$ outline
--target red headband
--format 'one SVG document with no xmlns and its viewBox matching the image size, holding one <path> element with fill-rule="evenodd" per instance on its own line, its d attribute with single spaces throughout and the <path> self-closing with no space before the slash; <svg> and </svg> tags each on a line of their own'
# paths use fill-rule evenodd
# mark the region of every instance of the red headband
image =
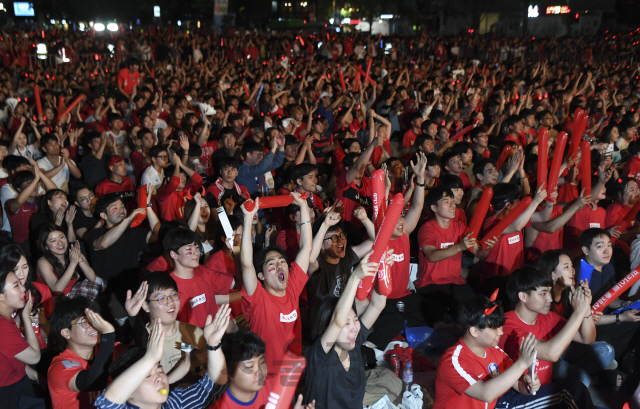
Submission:
<svg viewBox="0 0 640 409">
<path fill-rule="evenodd" d="M 486 308 L 484 311 L 484 315 L 487 316 L 493 313 L 494 311 L 497 307 L 498 306 L 496 302 L 497 297 L 499 290 L 499 288 L 496 288 L 496 289 L 493 293 L 490 298 L 490 301 L 495 304 L 491 307 Z"/>
</svg>

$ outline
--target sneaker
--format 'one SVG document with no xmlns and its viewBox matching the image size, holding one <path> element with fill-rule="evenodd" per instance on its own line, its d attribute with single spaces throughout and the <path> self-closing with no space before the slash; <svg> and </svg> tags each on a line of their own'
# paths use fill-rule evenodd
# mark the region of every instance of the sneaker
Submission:
<svg viewBox="0 0 640 409">
<path fill-rule="evenodd" d="M 421 404 L 417 407 L 418 402 L 416 401 L 416 397 L 409 391 L 405 391 L 403 394 L 402 403 L 405 407 L 407 409 L 419 409 L 421 408 Z"/>
</svg>

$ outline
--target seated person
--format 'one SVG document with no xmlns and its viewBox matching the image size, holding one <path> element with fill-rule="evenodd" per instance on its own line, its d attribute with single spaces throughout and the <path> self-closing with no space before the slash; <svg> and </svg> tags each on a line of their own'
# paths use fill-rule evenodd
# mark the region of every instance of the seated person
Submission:
<svg viewBox="0 0 640 409">
<path fill-rule="evenodd" d="M 211 207 L 217 207 L 224 206 L 227 210 L 227 201 L 229 200 L 235 204 L 240 204 L 250 197 L 250 195 L 246 187 L 236 182 L 240 162 L 237 158 L 231 157 L 223 157 L 219 159 L 219 176 L 217 180 L 206 189 L 206 197 Z M 232 214 L 233 205 L 231 211 L 227 211 L 227 214 Z"/>
<path fill-rule="evenodd" d="M 320 198 L 317 194 L 318 172 L 317 166 L 307 163 L 303 163 L 295 166 L 291 171 L 291 179 L 296 185 L 296 191 L 302 194 L 307 194 L 311 206 L 315 207 L 320 215 L 324 211 L 324 207 Z"/>
<path fill-rule="evenodd" d="M 221 339 L 230 321 L 230 308 L 225 304 L 218 311 L 214 319 L 209 315 L 203 331 L 207 350 L 207 373 L 196 383 L 188 387 L 170 389 L 168 378 L 164 372 L 161 363 L 163 356 L 165 334 L 159 319 L 154 323 L 144 355 L 140 358 L 140 348 L 136 347 L 125 352 L 117 357 L 111 367 L 111 374 L 113 381 L 95 401 L 95 407 L 102 409 L 160 408 L 164 406 L 177 409 L 206 409 L 219 398 L 224 391 L 227 380 L 225 369 L 224 356 L 220 348 Z"/>
<path fill-rule="evenodd" d="M 122 198 L 127 202 L 134 198 L 134 188 L 133 181 L 127 176 L 128 168 L 124 158 L 120 156 L 114 156 L 109 159 L 107 166 L 110 172 L 109 178 L 105 179 L 98 183 L 95 189 L 95 196 L 99 198 L 105 194 L 117 192 L 123 192 Z"/>
<path fill-rule="evenodd" d="M 62 408 L 88 409 L 93 408 L 93 403 L 99 392 L 105 388 L 109 380 L 109 367 L 113 359 L 115 336 L 115 330 L 113 326 L 96 312 L 97 306 L 85 297 L 77 297 L 72 299 L 62 299 L 57 302 L 50 320 L 51 334 L 58 347 L 65 350 L 54 358 L 48 370 L 48 387 L 51 394 L 53 409 Z"/>
<path fill-rule="evenodd" d="M 201 176 L 192 169 L 184 165 L 176 153 L 172 159 L 172 164 L 165 168 L 167 177 L 163 184 L 157 191 L 157 196 L 161 220 L 168 221 L 176 219 L 184 219 L 184 203 L 189 196 L 201 190 L 203 180 Z M 191 178 L 191 182 L 187 183 L 188 178 Z"/>
</svg>

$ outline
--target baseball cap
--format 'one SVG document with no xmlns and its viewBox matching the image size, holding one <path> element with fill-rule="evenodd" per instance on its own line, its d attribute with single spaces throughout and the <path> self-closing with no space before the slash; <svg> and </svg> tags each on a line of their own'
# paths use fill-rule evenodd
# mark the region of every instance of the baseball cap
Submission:
<svg viewBox="0 0 640 409">
<path fill-rule="evenodd" d="M 108 167 L 110 167 L 115 164 L 120 162 L 124 161 L 124 158 L 120 156 L 116 155 L 116 156 L 111 157 L 108 162 Z"/>
<path fill-rule="evenodd" d="M 324 99 L 322 98 L 329 96 L 327 97 L 332 97 L 333 95 L 331 93 L 324 91 L 320 93 L 319 98 L 320 99 Z"/>
</svg>

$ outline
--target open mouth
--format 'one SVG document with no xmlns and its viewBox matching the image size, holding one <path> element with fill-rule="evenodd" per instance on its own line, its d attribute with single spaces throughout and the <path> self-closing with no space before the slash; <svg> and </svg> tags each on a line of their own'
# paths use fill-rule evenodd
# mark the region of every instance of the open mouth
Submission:
<svg viewBox="0 0 640 409">
<path fill-rule="evenodd" d="M 337 248 L 339 252 L 344 252 L 345 250 L 345 245 L 343 244 L 344 245 L 339 245 Z"/>
<path fill-rule="evenodd" d="M 285 276 L 283 272 L 279 272 L 281 273 L 278 273 L 278 280 L 282 283 L 286 282 L 285 281 Z"/>
<path fill-rule="evenodd" d="M 90 332 L 88 335 L 91 337 L 96 337 L 98 336 L 98 332 L 96 331 L 92 331 L 94 332 Z"/>
<path fill-rule="evenodd" d="M 175 313 L 175 308 L 167 310 L 167 314 L 172 315 Z"/>
</svg>

